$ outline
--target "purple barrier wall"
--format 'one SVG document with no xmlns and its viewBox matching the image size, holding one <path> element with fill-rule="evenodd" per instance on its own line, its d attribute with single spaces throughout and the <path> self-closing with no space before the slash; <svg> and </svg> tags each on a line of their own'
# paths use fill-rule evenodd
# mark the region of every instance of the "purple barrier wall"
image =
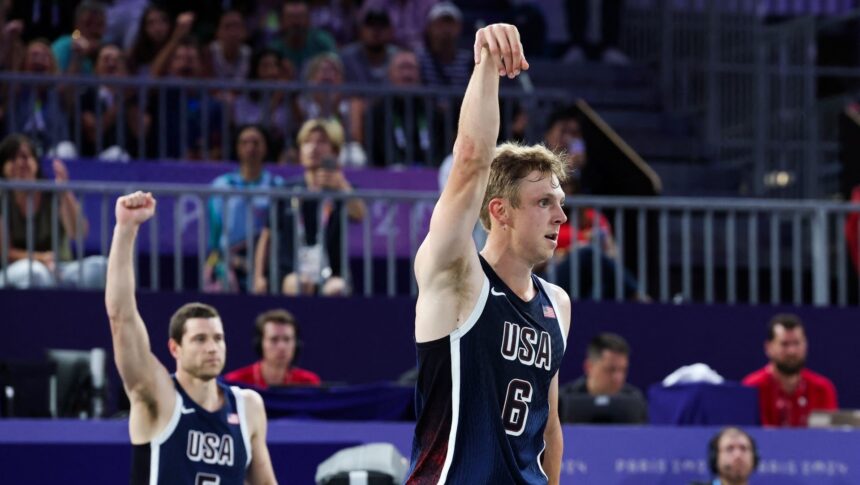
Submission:
<svg viewBox="0 0 860 485">
<path fill-rule="evenodd" d="M 143 162 L 124 164 L 83 160 L 67 162 L 72 180 L 95 181 L 128 182 L 128 189 L 133 190 L 136 183 L 180 183 L 208 185 L 218 176 L 236 169 L 236 163 L 211 163 Z M 393 213 L 388 202 L 370 203 L 369 209 L 373 254 L 386 255 L 389 236 L 393 236 L 395 250 L 399 256 L 406 257 L 410 254 L 409 239 L 409 220 L 412 204 L 403 203 L 394 205 L 395 209 Z M 422 192 L 438 192 L 437 169 L 413 168 L 395 171 L 394 170 L 369 169 L 346 169 L 347 176 L 355 187 L 363 189 L 392 189 Z M 198 204 L 193 197 L 179 197 L 183 253 L 196 254 L 198 246 Z M 158 232 L 159 252 L 170 255 L 174 247 L 174 207 L 177 197 L 159 197 Z M 83 205 L 90 223 L 90 230 L 86 242 L 87 251 L 102 252 L 102 196 L 92 195 L 83 198 Z M 428 226 L 433 204 L 421 203 L 414 210 L 415 223 L 419 229 L 418 241 L 422 240 Z M 363 244 L 361 224 L 351 224 L 348 237 L 351 254 L 362 254 Z M 288 178 L 302 174 L 298 166 L 270 166 L 269 170 Z M 143 227 L 141 250 L 149 253 L 149 223 Z M 108 235 L 112 231 L 114 195 L 108 201 Z M 49 164 L 42 168 L 50 175 L 51 168 Z"/>
<path fill-rule="evenodd" d="M 665 428 L 565 426 L 561 484 L 585 485 L 676 485 L 707 477 L 706 443 L 717 430 L 713 428 Z M 127 483 L 131 455 L 125 421 L 88 422 L 84 421 L 11 421 L 0 421 L 0 463 L 4 483 L 62 483 L 66 484 Z M 860 431 L 790 430 L 772 430 L 752 429 L 751 433 L 757 442 L 762 461 L 751 482 L 755 485 L 846 485 L 860 483 Z M 343 422 L 329 423 L 276 420 L 269 423 L 268 444 L 278 481 L 283 484 L 312 484 L 317 465 L 339 449 L 367 442 L 390 442 L 408 459 L 413 425 L 403 424 Z M 51 466 L 45 466 L 47 457 Z"/>
<path fill-rule="evenodd" d="M 573 308 L 573 321 L 568 350 L 561 368 L 561 383 L 580 377 L 587 340 L 600 331 L 614 331 L 626 337 L 632 345 L 630 381 L 644 390 L 682 365 L 704 361 L 729 380 L 736 380 L 765 364 L 763 348 L 767 320 L 778 311 L 796 311 L 806 323 L 810 347 L 808 366 L 834 380 L 842 407 L 860 408 L 860 390 L 857 366 L 852 364 L 860 334 L 857 308 L 785 308 L 765 306 L 677 305 L 576 302 Z M 239 367 L 255 360 L 250 342 L 256 313 L 280 306 L 292 311 L 300 321 L 305 346 L 300 365 L 318 372 L 324 380 L 357 383 L 394 379 L 416 363 L 413 340 L 414 300 L 408 297 L 325 299 L 141 292 L 138 296 L 139 309 L 148 326 L 155 353 L 171 370 L 174 366 L 167 351 L 167 327 L 170 314 L 184 302 L 199 300 L 215 305 L 222 314 L 228 345 L 227 370 Z M 110 336 L 101 293 L 70 291 L 23 291 L 1 290 L 0 295 L 0 325 L 5 331 L 0 343 L 0 359 L 42 359 L 44 348 L 111 348 Z"/>
</svg>

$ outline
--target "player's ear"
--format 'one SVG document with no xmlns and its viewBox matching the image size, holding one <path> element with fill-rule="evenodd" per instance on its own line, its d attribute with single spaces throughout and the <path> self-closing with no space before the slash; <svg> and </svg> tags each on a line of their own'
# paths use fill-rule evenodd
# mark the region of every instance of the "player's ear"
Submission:
<svg viewBox="0 0 860 485">
<path fill-rule="evenodd" d="M 488 204 L 488 208 L 491 218 L 503 225 L 509 224 L 509 214 L 507 204 L 505 200 L 499 197 L 490 200 Z"/>
<path fill-rule="evenodd" d="M 172 338 L 169 338 L 167 344 L 168 342 L 168 347 L 170 354 L 175 358 L 179 357 L 178 356 L 178 352 L 180 347 L 180 344 Z"/>
</svg>

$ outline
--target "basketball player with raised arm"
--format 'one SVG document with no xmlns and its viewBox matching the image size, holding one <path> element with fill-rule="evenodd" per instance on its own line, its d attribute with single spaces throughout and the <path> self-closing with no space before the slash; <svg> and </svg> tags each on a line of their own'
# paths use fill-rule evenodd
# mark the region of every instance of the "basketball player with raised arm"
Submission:
<svg viewBox="0 0 860 485">
<path fill-rule="evenodd" d="M 432 215 L 429 232 L 416 255 L 415 273 L 419 288 L 415 333 L 419 366 L 416 396 L 418 414 L 408 484 L 558 484 L 563 443 L 557 410 L 558 372 L 570 323 L 570 298 L 559 288 L 534 276 L 532 267 L 552 257 L 560 226 L 567 220 L 562 208 L 564 197 L 560 184 L 567 174 L 561 157 L 542 146 L 496 145 L 499 129 L 499 76 L 515 77 L 528 67 L 516 27 L 497 23 L 476 31 L 475 66 L 462 105 L 451 173 Z M 472 230 L 478 216 L 489 235 L 480 254 L 472 240 Z"/>
<path fill-rule="evenodd" d="M 131 484 L 170 485 L 215 485 L 276 484 L 266 442 L 267 421 L 261 396 L 253 391 L 227 387 L 215 381 L 225 363 L 226 349 L 222 324 L 216 309 L 200 303 L 190 303 L 181 307 L 170 320 L 169 351 L 176 360 L 176 372 L 172 377 L 152 352 L 146 328 L 136 306 L 133 249 L 139 227 L 155 213 L 156 201 L 150 193 L 137 192 L 118 198 L 116 205 L 116 223 L 109 257 L 105 300 L 112 333 L 115 361 L 131 404 L 129 428 L 133 451 L 131 477 Z"/>
</svg>

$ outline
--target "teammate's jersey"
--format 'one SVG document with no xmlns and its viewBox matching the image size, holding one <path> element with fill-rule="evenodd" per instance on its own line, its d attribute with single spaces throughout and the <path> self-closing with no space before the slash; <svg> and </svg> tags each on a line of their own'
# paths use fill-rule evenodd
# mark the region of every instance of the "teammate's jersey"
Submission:
<svg viewBox="0 0 860 485">
<path fill-rule="evenodd" d="M 185 392 L 174 377 L 176 392 L 176 401 L 170 421 L 164 430 L 148 444 L 133 445 L 131 485 L 244 485 L 246 470 L 251 461 L 250 433 L 247 424 L 244 400 L 238 388 L 217 383 L 225 398 L 223 408 L 214 412 L 210 412 L 197 405 Z"/>
<path fill-rule="evenodd" d="M 551 381 L 559 368 L 566 344 L 566 337 L 558 320 L 558 307 L 540 278 L 531 276 L 538 294 L 527 303 L 513 293 L 481 257 L 485 277 L 477 303 L 467 320 L 447 337 L 417 344 L 419 375 L 416 387 L 417 418 L 408 484 L 545 484 L 547 479 L 540 462 L 545 445 L 543 437 L 549 410 L 548 395 Z"/>
</svg>

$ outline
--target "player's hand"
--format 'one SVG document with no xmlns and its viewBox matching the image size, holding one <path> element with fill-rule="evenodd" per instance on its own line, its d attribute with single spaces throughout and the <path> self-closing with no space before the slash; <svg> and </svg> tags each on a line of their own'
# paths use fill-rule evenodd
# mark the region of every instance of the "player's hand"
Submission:
<svg viewBox="0 0 860 485">
<path fill-rule="evenodd" d="M 137 191 L 137 192 L 118 198 L 115 209 L 117 225 L 128 227 L 137 227 L 154 215 L 156 206 L 156 199 L 148 192 Z"/>
<path fill-rule="evenodd" d="M 267 279 L 263 276 L 254 276 L 253 293 L 256 294 L 263 294 L 267 293 L 268 283 Z"/>
<path fill-rule="evenodd" d="M 489 58 L 494 60 L 500 76 L 507 76 L 512 79 L 521 73 L 520 72 L 529 68 L 529 64 L 525 58 L 518 30 L 514 25 L 498 23 L 479 29 L 476 33 L 474 48 L 474 61 L 477 66 L 481 61 L 481 52 L 483 48 L 488 48 Z"/>
</svg>

